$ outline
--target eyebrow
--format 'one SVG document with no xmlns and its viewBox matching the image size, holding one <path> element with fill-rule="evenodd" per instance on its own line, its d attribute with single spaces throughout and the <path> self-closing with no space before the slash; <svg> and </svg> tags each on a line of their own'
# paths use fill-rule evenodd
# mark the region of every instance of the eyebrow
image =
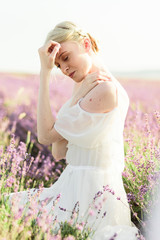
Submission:
<svg viewBox="0 0 160 240">
<path fill-rule="evenodd" d="M 62 52 L 58 58 L 60 59 L 61 55 L 62 55 L 66 52 L 68 51 L 64 51 L 63 54 Z"/>
<path fill-rule="evenodd" d="M 66 52 L 68 51 L 63 51 L 65 52 L 62 52 L 58 58 L 59 60 L 61 56 Z M 57 64 L 56 61 L 55 64 Z"/>
</svg>

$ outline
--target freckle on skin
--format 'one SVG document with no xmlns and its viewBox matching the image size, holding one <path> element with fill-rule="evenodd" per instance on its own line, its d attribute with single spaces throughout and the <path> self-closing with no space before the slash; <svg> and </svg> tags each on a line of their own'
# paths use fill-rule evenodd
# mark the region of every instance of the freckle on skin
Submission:
<svg viewBox="0 0 160 240">
<path fill-rule="evenodd" d="M 88 100 L 91 101 L 92 101 L 92 97 L 91 99 Z"/>
</svg>

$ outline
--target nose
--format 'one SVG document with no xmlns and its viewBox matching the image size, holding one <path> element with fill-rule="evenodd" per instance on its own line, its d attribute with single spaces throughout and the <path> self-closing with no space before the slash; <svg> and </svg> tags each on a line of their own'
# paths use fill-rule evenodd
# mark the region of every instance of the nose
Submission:
<svg viewBox="0 0 160 240">
<path fill-rule="evenodd" d="M 68 75 L 69 66 L 68 68 L 68 66 L 64 66 L 63 73 L 67 75 Z"/>
</svg>

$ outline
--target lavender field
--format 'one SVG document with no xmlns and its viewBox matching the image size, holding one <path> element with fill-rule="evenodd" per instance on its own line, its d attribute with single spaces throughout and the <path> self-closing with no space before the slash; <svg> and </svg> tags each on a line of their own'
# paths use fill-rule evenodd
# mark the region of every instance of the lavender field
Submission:
<svg viewBox="0 0 160 240">
<path fill-rule="evenodd" d="M 66 165 L 65 159 L 57 161 L 51 153 L 51 146 L 45 146 L 38 143 L 37 138 L 36 119 L 39 79 L 39 75 L 12 74 L 0 73 L 0 172 L 0 184 L 1 188 L 0 201 L 0 239 L 63 239 L 91 239 L 92 229 L 88 229 L 85 223 L 77 223 L 77 213 L 74 208 L 72 217 L 70 222 L 62 224 L 57 231 L 52 222 L 53 216 L 48 216 L 44 210 L 41 218 L 36 211 L 36 203 L 33 201 L 29 208 L 29 212 L 25 214 L 23 209 L 17 206 L 16 201 L 10 206 L 5 197 L 11 192 L 15 192 L 25 190 L 29 188 L 41 188 L 51 186 L 59 177 Z M 131 210 L 132 220 L 142 233 L 146 233 L 151 230 L 148 228 L 146 223 L 150 221 L 152 213 L 150 209 L 157 201 L 157 197 L 156 192 L 160 177 L 160 81 L 129 80 L 118 79 L 128 93 L 130 100 L 130 105 L 125 125 L 124 134 L 125 160 L 125 168 L 123 174 L 123 178 L 124 184 Z M 60 108 L 71 95 L 73 83 L 70 79 L 63 80 L 60 76 L 55 82 L 51 80 L 50 87 L 50 94 L 52 111 L 55 116 Z M 56 203 L 61 197 L 57 196 Z M 141 235 L 138 239 L 144 239 Z M 89 211 L 89 215 L 93 214 Z"/>
</svg>

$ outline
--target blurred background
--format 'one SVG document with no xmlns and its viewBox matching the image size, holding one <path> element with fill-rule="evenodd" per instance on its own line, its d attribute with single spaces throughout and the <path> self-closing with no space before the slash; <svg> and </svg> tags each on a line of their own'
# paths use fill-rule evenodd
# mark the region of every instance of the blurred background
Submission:
<svg viewBox="0 0 160 240">
<path fill-rule="evenodd" d="M 83 28 L 99 41 L 100 49 L 99 54 L 108 68 L 126 90 L 130 100 L 130 104 L 126 119 L 124 131 L 125 169 L 123 173 L 123 181 L 132 212 L 132 220 L 142 232 L 146 232 L 148 236 L 147 240 L 160 238 L 157 232 L 159 224 L 157 216 L 151 218 L 152 207 L 155 203 L 155 193 L 160 177 L 160 33 L 159 29 L 160 21 L 160 0 L 82 0 L 78 1 L 72 0 L 4 0 L 0 0 L 0 160 L 0 169 L 5 169 L 0 178 L 0 186 L 5 183 L 0 192 L 15 191 L 22 188 L 37 186 L 42 183 L 47 187 L 54 183 L 59 177 L 66 166 L 66 159 L 56 160 L 52 154 L 51 147 L 40 144 L 37 139 L 37 110 L 40 64 L 38 50 L 44 43 L 47 33 L 59 23 L 66 20 L 73 21 Z M 73 84 L 72 79 L 61 74 L 59 70 L 54 69 L 52 78 L 50 82 L 50 100 L 52 111 L 55 116 L 61 107 L 71 96 Z M 17 175 L 10 173 L 11 163 L 17 163 L 17 158 L 20 164 L 17 168 Z M 4 229 L 3 207 L 0 201 L 0 229 Z M 22 168 L 23 164 L 28 167 L 24 182 L 21 184 Z M 150 238 L 148 232 L 153 232 L 154 236 Z M 2 168 L 3 164 L 7 160 L 8 165 Z M 3 239 L 9 235 L 5 231 Z M 14 156 L 16 152 L 16 157 L 11 155 L 11 148 Z M 160 206 L 157 204 L 158 211 Z"/>
<path fill-rule="evenodd" d="M 119 77 L 137 77 L 144 78 L 148 80 L 155 79 L 160 79 L 160 33 L 159 29 L 160 17 L 159 11 L 160 7 L 160 1 L 158 0 L 95 0 L 83 0 L 79 1 L 71 0 L 66 1 L 52 0 L 7 0 L 1 1 L 0 14 L 0 54 L 0 72 L 10 72 L 39 74 L 40 65 L 38 53 L 38 48 L 42 46 L 48 32 L 59 22 L 67 20 L 74 21 L 93 35 L 100 42 L 100 54 L 106 65 L 112 73 Z"/>
</svg>

